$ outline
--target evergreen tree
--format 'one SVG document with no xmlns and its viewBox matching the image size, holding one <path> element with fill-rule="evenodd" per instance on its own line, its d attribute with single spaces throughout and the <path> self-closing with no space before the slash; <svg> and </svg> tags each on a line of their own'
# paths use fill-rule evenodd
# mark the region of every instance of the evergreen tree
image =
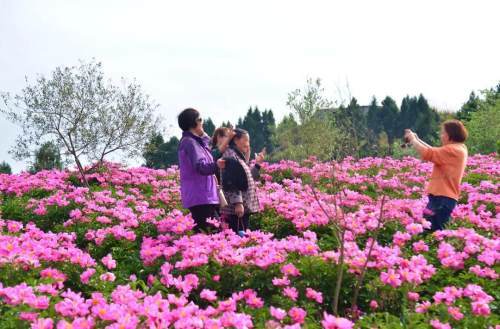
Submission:
<svg viewBox="0 0 500 329">
<path fill-rule="evenodd" d="M 415 131 L 419 136 L 423 140 L 429 143 L 436 142 L 439 137 L 439 115 L 436 110 L 431 108 L 428 103 L 424 96 L 420 94 L 416 102 L 417 113 L 417 117 L 415 127 Z"/>
<path fill-rule="evenodd" d="M 250 136 L 251 140 L 252 149 L 255 151 L 260 151 L 265 145 L 265 138 L 263 133 L 264 127 L 261 113 L 257 107 L 253 110 L 251 106 L 247 112 L 244 118 L 240 118 L 238 121 L 238 127 L 247 130 Z"/>
<path fill-rule="evenodd" d="M 365 131 L 367 127 L 367 119 L 366 115 L 362 112 L 361 108 L 358 103 L 356 98 L 353 97 L 347 107 L 347 110 L 351 117 L 353 122 L 353 124 L 357 131 L 359 131 L 361 136 L 363 136 Z"/>
<path fill-rule="evenodd" d="M 162 168 L 162 163 L 161 158 L 158 153 L 159 148 L 164 142 L 163 136 L 157 132 L 151 137 L 149 141 L 145 146 L 143 153 L 143 156 L 146 161 L 145 166 L 151 168 L 157 169 Z"/>
<path fill-rule="evenodd" d="M 276 127 L 275 119 L 272 110 L 265 110 L 262 114 L 263 134 L 265 142 L 265 146 L 268 153 L 271 153 L 274 149 L 274 144 L 273 137 L 275 133 Z"/>
<path fill-rule="evenodd" d="M 178 149 L 180 142 L 180 140 L 175 136 L 173 136 L 165 143 L 161 145 L 159 151 L 163 156 L 163 160 L 165 164 L 165 168 L 173 165 L 177 165 L 178 163 Z"/>
<path fill-rule="evenodd" d="M 61 156 L 60 152 L 58 148 L 54 143 L 50 142 L 45 142 L 47 143 L 42 144 L 39 149 L 35 151 L 35 159 L 33 164 L 29 171 L 32 173 L 35 173 L 43 170 L 62 169 L 62 165 Z"/>
<path fill-rule="evenodd" d="M 380 114 L 380 108 L 377 104 L 377 101 L 375 97 L 373 97 L 368 110 L 367 117 L 367 126 L 374 134 L 376 137 L 381 132 L 383 128 L 381 119 Z"/>
<path fill-rule="evenodd" d="M 479 108 L 480 104 L 480 100 L 478 96 L 477 97 L 474 91 L 472 91 L 467 101 L 461 108 L 457 113 L 457 118 L 460 120 L 466 121 L 470 120 L 471 116 L 472 113 L 476 112 Z"/>
<path fill-rule="evenodd" d="M 143 157 L 144 157 L 146 161 L 145 166 L 150 168 L 159 169 L 164 169 L 178 163 L 178 158 L 177 151 L 180 140 L 176 137 L 171 137 L 169 141 L 165 143 L 163 137 L 160 133 L 155 133 L 152 137 L 148 143 L 147 143 L 143 153 Z"/>
<path fill-rule="evenodd" d="M 207 118 L 203 123 L 203 128 L 206 134 L 210 136 L 213 136 L 215 129 L 216 129 L 214 124 L 211 118 Z"/>
<path fill-rule="evenodd" d="M 4 161 L 0 163 L 0 173 L 7 174 L 12 174 L 12 170 L 10 166 L 7 162 Z"/>
<path fill-rule="evenodd" d="M 353 130 L 353 137 L 355 141 L 355 145 L 357 153 L 359 158 L 367 154 L 367 150 L 369 133 L 367 125 L 367 114 L 363 113 L 358 103 L 356 98 L 353 97 L 350 102 L 346 109 L 350 119 L 350 124 Z"/>
<path fill-rule="evenodd" d="M 258 108 L 259 107 L 255 107 L 252 116 L 253 129 L 252 134 L 252 146 L 253 152 L 251 153 L 260 152 L 266 145 L 266 141 L 264 132 L 265 128 L 262 116 L 262 114 Z"/>
<path fill-rule="evenodd" d="M 421 93 L 418 98 L 406 96 L 402 101 L 400 114 L 399 117 L 399 127 L 396 136 L 402 138 L 405 129 L 410 129 L 416 132 L 420 138 L 427 142 L 435 142 L 438 137 L 440 117 L 437 111 L 431 108 L 424 96 Z"/>
<path fill-rule="evenodd" d="M 399 110 L 395 101 L 391 97 L 387 96 L 382 102 L 382 106 L 380 110 L 380 116 L 383 129 L 387 136 L 387 140 L 389 145 L 390 152 L 392 151 L 392 147 L 394 140 L 397 136 L 399 127 L 398 122 L 399 114 Z"/>
<path fill-rule="evenodd" d="M 398 121 L 399 128 L 398 129 L 398 135 L 397 133 L 398 138 L 402 138 L 404 135 L 404 130 L 410 128 L 411 124 L 409 120 L 410 110 L 410 100 L 409 96 L 406 96 L 406 97 L 402 99 Z"/>
<path fill-rule="evenodd" d="M 398 137 L 402 137 L 404 134 L 404 129 L 409 129 L 416 130 L 416 123 L 418 111 L 417 104 L 417 97 L 411 97 L 407 95 L 402 101 L 400 114 L 399 119 L 400 126 L 398 130 L 399 132 Z"/>
</svg>

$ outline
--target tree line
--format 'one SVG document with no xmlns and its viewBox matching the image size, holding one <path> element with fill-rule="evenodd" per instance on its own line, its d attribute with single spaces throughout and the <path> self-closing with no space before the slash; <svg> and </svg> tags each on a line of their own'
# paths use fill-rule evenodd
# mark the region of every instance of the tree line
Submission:
<svg viewBox="0 0 500 329">
<path fill-rule="evenodd" d="M 63 168 L 70 164 L 76 164 L 85 185 L 85 172 L 99 169 L 99 165 L 114 152 L 131 157 L 143 156 L 145 166 L 153 168 L 166 168 L 177 163 L 177 150 L 180 139 L 176 136 L 166 138 L 160 131 L 160 121 L 155 111 L 158 106 L 142 91 L 138 82 L 122 79 L 122 85 L 117 86 L 105 80 L 101 64 L 91 60 L 78 66 L 56 68 L 49 77 L 39 76 L 34 83 L 29 84 L 17 95 L 0 92 L 0 112 L 13 122 L 19 124 L 22 131 L 10 152 L 17 160 L 32 159 L 29 172 Z M 234 125 L 229 121 L 221 122 L 219 126 L 235 126 L 247 130 L 251 137 L 253 150 L 267 149 L 270 161 L 288 159 L 300 161 L 314 155 L 320 160 L 339 160 L 347 156 L 361 157 L 374 156 L 399 156 L 412 153 L 401 149 L 400 145 L 404 129 L 409 128 L 416 132 L 422 140 L 434 145 L 439 144 L 439 124 L 447 119 L 456 118 L 464 121 L 470 133 L 468 144 L 471 153 L 485 153 L 498 152 L 500 148 L 500 85 L 472 94 L 457 113 L 442 112 L 430 106 L 423 94 L 404 97 L 399 105 L 389 95 L 380 102 L 374 97 L 368 105 L 360 105 L 355 97 L 339 103 L 329 98 L 319 79 L 308 79 L 304 87 L 290 92 L 286 103 L 291 111 L 278 124 L 271 109 L 260 110 L 257 106 L 249 108 L 244 116 L 239 118 Z M 212 135 L 217 125 L 213 118 L 206 118 L 203 123 L 206 134 Z M 0 172 L 12 172 L 9 164 L 4 161 L 0 163 Z"/>
<path fill-rule="evenodd" d="M 393 98 L 387 96 L 379 103 L 374 96 L 369 105 L 361 106 L 353 96 L 348 103 L 335 106 L 333 101 L 328 98 L 320 80 L 308 80 L 305 88 L 293 91 L 289 95 L 287 104 L 291 110 L 277 125 L 272 110 L 261 111 L 256 107 L 250 107 L 245 115 L 237 120 L 236 126 L 248 130 L 252 140 L 252 147 L 258 151 L 265 147 L 270 154 L 270 161 L 289 159 L 300 161 L 313 155 L 320 160 L 339 160 L 347 156 L 362 157 L 416 155 L 410 150 L 403 150 L 401 147 L 404 130 L 408 128 L 416 132 L 420 138 L 432 145 L 439 145 L 440 124 L 448 119 L 457 118 L 464 121 L 470 131 L 469 148 L 472 153 L 484 153 L 499 152 L 498 99 L 500 92 L 500 84 L 494 88 L 484 91 L 478 96 L 473 92 L 457 113 L 442 112 L 432 107 L 423 95 L 404 97 L 399 106 Z M 179 141 L 175 136 L 166 141 L 158 133 L 149 143 L 143 155 L 146 160 L 145 166 L 156 168 L 165 168 L 177 163 L 177 149 Z M 210 136 L 215 129 L 214 121 L 209 117 L 204 123 L 205 130 Z M 222 122 L 221 126 L 232 126 L 230 121 Z M 480 125 L 491 128 L 481 130 Z"/>
</svg>

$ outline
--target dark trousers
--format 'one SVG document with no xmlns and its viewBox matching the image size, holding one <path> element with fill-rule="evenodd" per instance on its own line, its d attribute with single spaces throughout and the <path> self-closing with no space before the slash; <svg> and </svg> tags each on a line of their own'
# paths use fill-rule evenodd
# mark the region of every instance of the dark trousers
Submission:
<svg viewBox="0 0 500 329">
<path fill-rule="evenodd" d="M 213 204 L 209 204 L 205 205 L 200 205 L 194 206 L 189 209 L 196 224 L 193 230 L 198 233 L 203 231 L 207 231 L 208 226 L 206 220 L 209 218 L 219 218 L 219 213 L 218 215 L 217 209 L 219 205 Z"/>
<path fill-rule="evenodd" d="M 239 219 L 236 215 L 232 215 L 227 218 L 227 221 L 230 228 L 236 233 L 240 231 L 245 231 L 250 228 L 249 227 L 249 222 L 250 214 L 245 214 L 240 218 Z"/>
<path fill-rule="evenodd" d="M 449 221 L 451 214 L 457 203 L 457 201 L 451 198 L 440 196 L 429 195 L 429 201 L 426 207 L 427 209 L 427 214 L 424 214 L 424 218 L 431 222 L 432 225 L 430 231 L 442 230 L 447 222 Z"/>
</svg>

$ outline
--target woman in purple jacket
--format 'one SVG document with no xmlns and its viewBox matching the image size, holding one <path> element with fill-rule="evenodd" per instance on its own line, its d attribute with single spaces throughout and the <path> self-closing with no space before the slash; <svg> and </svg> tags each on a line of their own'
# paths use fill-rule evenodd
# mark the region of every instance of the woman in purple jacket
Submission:
<svg viewBox="0 0 500 329">
<path fill-rule="evenodd" d="M 219 204 L 217 186 L 214 175 L 218 169 L 218 165 L 214 160 L 211 153 L 210 144 L 210 137 L 203 131 L 203 121 L 198 111 L 192 108 L 188 108 L 181 112 L 178 117 L 178 123 L 183 132 L 178 151 L 178 155 L 180 171 L 181 198 L 184 207 L 190 210 L 192 216 L 196 223 L 195 232 L 200 232 L 207 229 L 207 218 L 216 218 L 218 215 L 216 210 Z M 222 168 L 224 160 L 221 160 L 218 163 Z"/>
</svg>

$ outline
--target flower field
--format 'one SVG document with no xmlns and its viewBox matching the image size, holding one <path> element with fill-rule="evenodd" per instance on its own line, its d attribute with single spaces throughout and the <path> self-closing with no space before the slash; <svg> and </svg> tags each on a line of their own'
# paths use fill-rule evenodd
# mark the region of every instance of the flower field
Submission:
<svg viewBox="0 0 500 329">
<path fill-rule="evenodd" d="M 113 163 L 89 175 L 90 188 L 84 187 L 73 171 L 44 171 L 36 174 L 0 175 L 0 328 L 359 328 L 500 328 L 499 304 L 500 238 L 500 160 L 492 155 L 470 157 L 462 188 L 462 196 L 447 230 L 429 234 L 422 233 L 428 223 L 422 217 L 427 200 L 423 188 L 433 165 L 413 158 L 398 160 L 386 158 L 347 159 L 340 163 L 319 163 L 312 159 L 303 163 L 285 162 L 264 165 L 259 190 L 261 213 L 251 218 L 252 231 L 243 238 L 223 228 L 223 223 L 212 220 L 213 232 L 209 234 L 192 234 L 194 220 L 181 208 L 177 169 L 155 170 L 144 168 L 123 168 Z"/>
</svg>

